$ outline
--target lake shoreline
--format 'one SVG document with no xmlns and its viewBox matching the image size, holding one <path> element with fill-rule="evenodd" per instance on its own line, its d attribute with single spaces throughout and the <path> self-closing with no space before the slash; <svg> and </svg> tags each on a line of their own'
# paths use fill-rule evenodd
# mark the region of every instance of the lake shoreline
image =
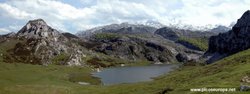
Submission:
<svg viewBox="0 0 250 94">
<path fill-rule="evenodd" d="M 107 68 L 102 69 L 101 71 L 93 72 L 90 74 L 94 77 L 96 77 L 100 79 L 103 86 L 109 85 L 126 84 L 131 84 L 141 82 L 154 81 L 154 78 L 156 78 L 162 75 L 167 75 L 169 71 L 170 72 L 173 71 L 179 67 L 179 64 L 149 64 L 151 65 L 141 66 L 122 66 Z M 105 80 L 102 77 L 106 75 L 109 75 L 106 77 L 112 77 L 110 78 L 105 78 Z M 114 84 L 110 83 L 112 84 L 107 83 L 107 81 L 114 82 L 116 83 Z M 103 75 L 100 73 L 106 72 L 110 72 L 108 71 L 113 71 L 109 73 L 104 73 Z M 152 67 L 154 69 L 149 69 Z M 151 72 L 154 71 L 155 71 L 155 73 Z M 141 72 L 141 73 L 139 72 L 140 70 Z M 109 80 L 112 79 L 114 80 Z M 134 79 L 135 81 L 132 80 Z M 104 81 L 106 80 L 106 82 Z M 126 78 L 127 77 L 129 78 Z M 144 77 L 146 78 L 143 78 Z"/>
</svg>

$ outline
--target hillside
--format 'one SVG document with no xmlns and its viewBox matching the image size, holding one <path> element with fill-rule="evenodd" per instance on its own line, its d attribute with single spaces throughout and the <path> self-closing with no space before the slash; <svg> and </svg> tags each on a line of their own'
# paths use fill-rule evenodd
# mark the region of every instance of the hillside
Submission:
<svg viewBox="0 0 250 94">
<path fill-rule="evenodd" d="M 196 50 L 205 51 L 208 49 L 208 38 L 205 37 L 201 38 L 203 37 L 199 38 L 192 38 L 184 37 L 180 37 L 179 39 L 178 37 L 177 43 L 179 43 L 183 45 L 188 48 Z"/>
<path fill-rule="evenodd" d="M 249 67 L 250 69 L 250 50 L 246 50 L 233 55 L 228 57 L 209 65 L 203 66 L 185 66 L 170 73 L 170 74 L 155 78 L 157 80 L 150 82 L 146 82 L 131 84 L 126 84 L 107 86 L 91 85 L 83 86 L 73 82 L 75 80 L 70 80 L 70 74 L 82 74 L 84 79 L 76 79 L 75 81 L 84 81 L 92 83 L 98 83 L 98 80 L 94 80 L 88 76 L 89 68 L 73 67 L 69 67 L 57 66 L 53 65 L 46 67 L 38 65 L 14 64 L 0 63 L 1 65 L 0 75 L 2 75 L 0 78 L 1 80 L 0 93 L 14 94 L 18 92 L 20 94 L 34 94 L 32 93 L 41 94 L 45 93 L 50 94 L 69 94 L 67 93 L 74 94 L 84 93 L 99 94 L 113 93 L 116 94 L 165 94 L 162 92 L 169 92 L 166 94 L 194 93 L 196 92 L 190 92 L 190 88 L 205 88 L 203 87 L 212 88 L 216 87 L 227 88 L 237 88 L 237 94 L 246 94 L 249 92 L 239 92 L 240 85 L 250 85 L 249 82 L 240 81 L 245 77 L 250 76 Z M 33 74 L 40 74 L 36 76 Z"/>
<path fill-rule="evenodd" d="M 2 36 L 0 44 L 1 57 L 3 62 L 10 63 L 14 63 L 18 62 L 21 63 L 38 64 L 45 65 L 49 64 L 68 65 L 82 65 L 83 61 L 80 59 L 85 56 L 82 52 L 83 49 L 76 43 L 72 42 L 71 38 L 70 38 L 49 26 L 47 24 L 43 19 L 37 19 L 35 20 L 31 20 L 16 33 L 12 33 Z M 61 56 L 65 59 L 56 59 Z"/>
</svg>

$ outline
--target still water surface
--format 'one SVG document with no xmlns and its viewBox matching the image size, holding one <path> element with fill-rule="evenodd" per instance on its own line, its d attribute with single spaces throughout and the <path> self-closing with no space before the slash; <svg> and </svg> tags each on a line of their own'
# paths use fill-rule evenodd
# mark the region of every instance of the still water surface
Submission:
<svg viewBox="0 0 250 94">
<path fill-rule="evenodd" d="M 109 85 L 125 83 L 132 83 L 145 81 L 149 81 L 153 80 L 152 78 L 165 74 L 173 70 L 173 69 L 178 67 L 178 65 L 176 64 L 159 64 L 161 65 L 156 65 L 142 66 L 122 67 L 106 68 L 100 72 L 96 72 L 92 74 L 94 75 L 92 76 L 100 78 L 103 84 L 105 85 Z"/>
</svg>

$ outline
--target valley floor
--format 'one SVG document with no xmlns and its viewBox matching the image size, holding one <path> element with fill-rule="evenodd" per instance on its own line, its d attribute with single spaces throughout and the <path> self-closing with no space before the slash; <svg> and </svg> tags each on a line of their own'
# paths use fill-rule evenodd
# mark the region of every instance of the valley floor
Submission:
<svg viewBox="0 0 250 94">
<path fill-rule="evenodd" d="M 225 92 L 228 93 L 241 93 L 246 94 L 250 92 L 240 92 L 239 88 L 241 84 L 246 85 L 250 85 L 249 83 L 241 82 L 241 79 L 246 76 L 250 77 L 250 50 L 246 50 L 223 59 L 215 63 L 209 65 L 201 66 L 185 66 L 170 73 L 171 74 L 161 76 L 150 82 L 146 82 L 131 84 L 121 84 L 117 85 L 105 86 L 100 85 L 99 79 L 91 77 L 91 69 L 86 67 L 70 67 L 54 65 L 44 66 L 39 65 L 19 64 L 21 63 L 16 64 L 0 63 L 0 94 L 161 94 L 165 92 L 172 94 L 200 93 L 202 92 L 190 92 L 190 88 L 205 88 L 203 87 L 212 88 L 235 88 L 238 90 L 235 92 Z M 79 81 L 91 83 L 93 85 L 81 85 L 76 82 L 81 82 Z M 220 94 L 222 92 L 209 92 L 215 94 L 216 93 Z"/>
</svg>

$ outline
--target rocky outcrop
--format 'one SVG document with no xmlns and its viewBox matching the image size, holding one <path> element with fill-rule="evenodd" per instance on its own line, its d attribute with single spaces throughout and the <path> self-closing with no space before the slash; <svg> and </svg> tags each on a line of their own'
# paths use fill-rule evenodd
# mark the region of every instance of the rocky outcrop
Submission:
<svg viewBox="0 0 250 94">
<path fill-rule="evenodd" d="M 189 61 L 189 60 L 188 56 L 184 53 L 180 53 L 176 55 L 176 59 L 180 62 L 185 62 Z"/>
<path fill-rule="evenodd" d="M 177 41 L 179 38 L 180 37 L 195 38 L 201 38 L 213 36 L 219 34 L 219 32 L 202 31 L 195 31 L 183 29 L 178 28 L 164 27 L 162 28 L 161 28 L 157 30 L 156 29 L 156 33 L 155 31 L 154 34 L 162 36 L 162 37 L 173 41 Z"/>
<path fill-rule="evenodd" d="M 190 51 L 184 51 L 186 52 L 181 52 L 176 55 L 176 57 L 177 61 L 181 62 L 185 64 L 187 64 L 191 62 L 192 63 L 198 63 L 200 61 L 200 57 L 201 57 L 203 53 L 202 52 Z"/>
<path fill-rule="evenodd" d="M 179 32 L 177 32 L 172 29 L 167 27 L 164 27 L 159 29 L 154 33 L 160 35 L 165 38 L 170 40 L 177 41 L 180 36 L 181 35 L 177 33 Z"/>
<path fill-rule="evenodd" d="M 246 83 L 250 83 L 250 77 L 248 76 L 244 76 L 241 80 L 241 82 Z"/>
<path fill-rule="evenodd" d="M 81 48 L 78 44 L 71 41 L 70 41 L 73 37 L 76 38 L 78 37 L 73 36 L 70 34 L 63 34 L 47 25 L 45 21 L 41 19 L 35 19 L 37 20 L 32 20 L 27 23 L 23 28 L 10 38 L 12 39 L 12 40 L 17 42 L 14 47 L 7 52 L 10 54 L 5 56 L 5 61 L 8 62 L 20 62 L 24 63 L 41 64 L 45 65 L 54 63 L 59 64 L 68 65 L 72 66 L 73 65 L 82 65 L 84 61 L 80 59 L 85 55 L 83 54 Z"/>
<path fill-rule="evenodd" d="M 245 50 L 249 48 L 250 48 L 250 11 L 246 11 L 242 16 L 237 22 L 234 26 L 232 30 L 230 31 L 225 33 L 221 33 L 217 36 L 212 36 L 209 41 L 209 48 L 207 52 L 209 53 L 213 53 L 218 52 L 222 54 L 226 53 L 227 54 L 233 54 L 240 51 Z"/>
<path fill-rule="evenodd" d="M 18 37 L 33 38 L 44 38 L 49 39 L 54 38 L 55 42 L 56 40 L 56 38 L 60 37 L 60 33 L 56 30 L 47 25 L 45 21 L 42 19 L 37 19 L 35 20 L 31 20 L 19 31 L 18 31 L 17 35 Z"/>
<path fill-rule="evenodd" d="M 225 56 L 233 54 L 247 49 L 250 48 L 250 10 L 246 11 L 233 27 L 229 32 L 221 33 L 219 35 L 210 37 L 209 42 L 209 48 L 205 55 L 214 54 L 214 53 L 221 54 L 225 55 Z"/>
<path fill-rule="evenodd" d="M 71 66 L 75 65 L 79 66 L 83 64 L 83 62 L 82 57 L 86 57 L 82 52 L 78 50 L 78 51 L 70 55 L 70 56 L 68 60 L 67 62 L 66 60 L 66 64 Z"/>
<path fill-rule="evenodd" d="M 153 42 L 139 38 L 127 36 L 122 36 L 116 35 L 119 37 L 112 37 L 108 38 L 104 37 L 100 38 L 95 38 L 95 36 L 92 37 L 90 43 L 91 41 L 94 45 L 88 48 L 93 51 L 103 53 L 110 56 L 122 59 L 129 60 L 146 60 L 154 62 L 170 63 L 175 61 L 175 54 L 174 54 L 170 51 L 173 49 L 170 49 L 163 45 Z M 101 34 L 105 34 L 106 36 L 106 32 Z"/>
</svg>

